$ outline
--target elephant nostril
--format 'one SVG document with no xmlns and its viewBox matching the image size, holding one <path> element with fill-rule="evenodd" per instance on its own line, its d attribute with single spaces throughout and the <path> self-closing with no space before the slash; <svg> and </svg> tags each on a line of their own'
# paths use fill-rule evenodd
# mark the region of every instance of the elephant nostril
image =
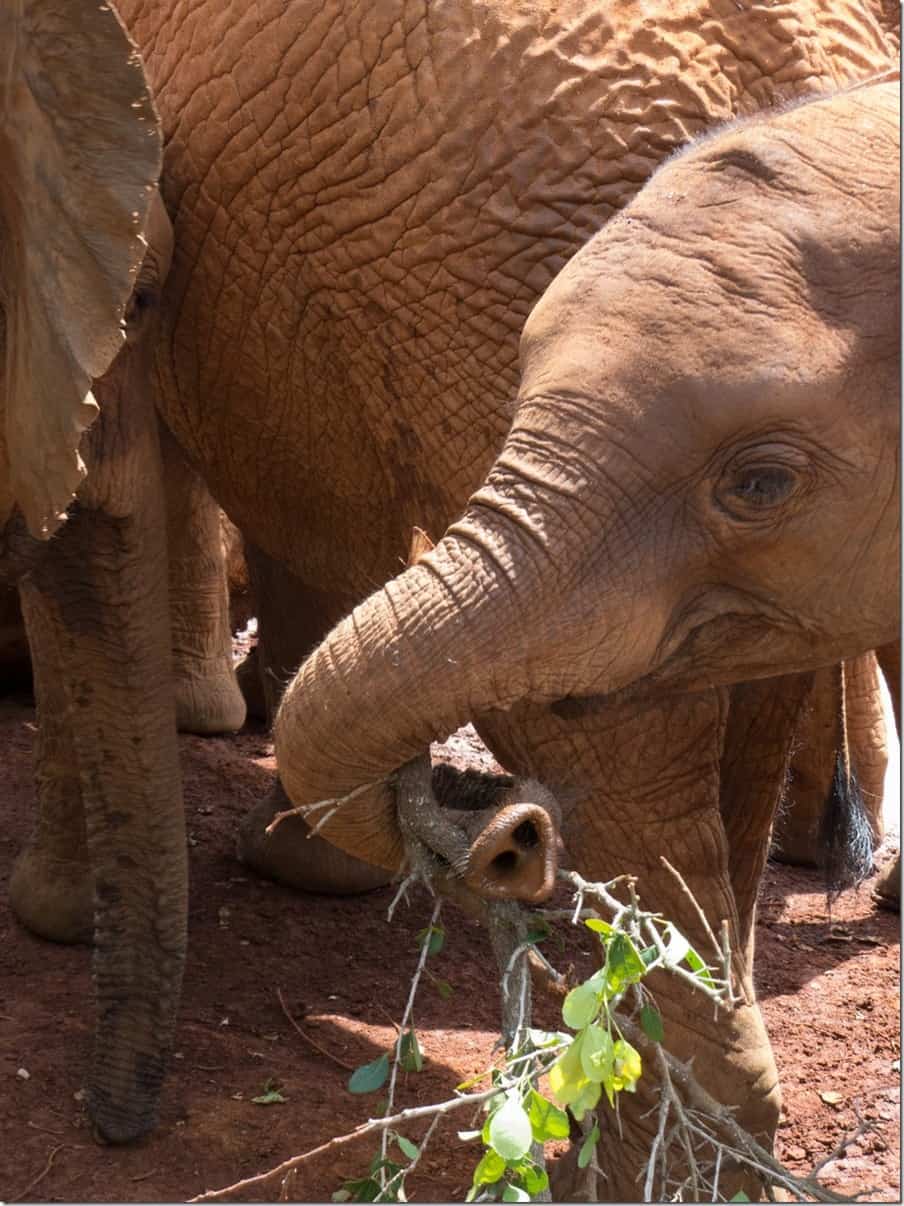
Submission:
<svg viewBox="0 0 904 1206">
<path fill-rule="evenodd" d="M 512 833 L 512 838 L 522 849 L 532 849 L 540 844 L 540 837 L 533 822 L 529 820 L 524 820 Z"/>
<path fill-rule="evenodd" d="M 510 849 L 501 852 L 493 858 L 490 865 L 499 873 L 503 875 L 511 874 L 517 867 L 519 861 L 517 852 Z"/>
</svg>

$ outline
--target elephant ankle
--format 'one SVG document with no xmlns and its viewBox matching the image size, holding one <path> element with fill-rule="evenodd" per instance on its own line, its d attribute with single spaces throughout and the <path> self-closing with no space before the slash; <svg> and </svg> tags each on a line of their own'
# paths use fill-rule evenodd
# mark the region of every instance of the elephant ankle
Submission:
<svg viewBox="0 0 904 1206">
<path fill-rule="evenodd" d="M 310 829 L 300 816 L 287 817 L 269 836 L 265 831 L 276 812 L 291 806 L 280 788 L 246 815 L 240 826 L 237 841 L 238 859 L 258 874 L 298 890 L 335 895 L 356 895 L 384 886 L 392 879 L 392 873 L 357 860 L 318 836 L 310 836 Z"/>
<path fill-rule="evenodd" d="M 86 861 L 56 857 L 31 846 L 24 849 L 15 862 L 9 881 L 9 899 L 13 911 L 24 926 L 38 936 L 62 943 L 91 943 L 93 939 L 94 919 L 94 879 Z"/>
<path fill-rule="evenodd" d="M 236 732 L 243 726 L 246 716 L 245 702 L 232 667 L 218 662 L 193 666 L 190 672 L 185 668 L 176 666 L 174 672 L 177 727 L 179 731 L 202 735 L 211 735 Z"/>
</svg>

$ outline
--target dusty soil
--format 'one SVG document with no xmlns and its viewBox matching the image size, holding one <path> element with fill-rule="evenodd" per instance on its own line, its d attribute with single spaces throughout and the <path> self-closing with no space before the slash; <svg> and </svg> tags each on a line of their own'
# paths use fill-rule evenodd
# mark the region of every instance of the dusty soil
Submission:
<svg viewBox="0 0 904 1206">
<path fill-rule="evenodd" d="M 93 1029 L 89 952 L 42 942 L 21 929 L 0 897 L 0 1201 L 180 1201 L 207 1188 L 221 1187 L 350 1129 L 374 1111 L 375 1099 L 347 1093 L 348 1070 L 372 1060 L 391 1045 L 417 958 L 417 934 L 430 918 L 427 898 L 417 897 L 387 925 L 388 889 L 355 899 L 303 897 L 246 875 L 232 854 L 236 819 L 267 789 L 275 772 L 267 735 L 258 729 L 229 740 L 182 737 L 191 855 L 190 947 L 177 1051 L 163 1101 L 160 1128 L 150 1139 L 125 1150 L 95 1144 L 80 1099 Z M 870 1189 L 869 1201 L 899 1201 L 899 918 L 873 909 L 868 886 L 838 902 L 829 928 L 817 874 L 775 866 L 769 868 L 762 894 L 758 940 L 759 991 L 786 1093 L 778 1148 L 792 1169 L 805 1173 L 864 1118 L 877 1126 L 823 1171 L 828 1184 L 844 1194 Z M 486 941 L 474 923 L 448 918 L 446 946 L 429 966 L 455 990 L 448 1000 L 429 982 L 419 997 L 415 1018 L 426 1062 L 422 1073 L 403 1076 L 398 1099 L 405 1106 L 445 1099 L 457 1082 L 487 1067 L 498 1017 L 498 995 Z M 0 701 L 0 767 L 5 825 L 0 836 L 0 878 L 4 878 L 30 827 L 33 711 L 23 699 Z M 454 1137 L 463 1120 L 449 1123 L 408 1184 L 411 1199 L 463 1201 L 474 1162 L 473 1151 Z M 292 1200 L 327 1200 L 345 1178 L 362 1175 L 376 1145 L 367 1139 L 309 1165 L 289 1189 Z M 285 1103 L 254 1104 L 269 1082 L 279 1086 Z M 538 1010 L 537 1025 L 556 1023 L 552 1006 Z M 299 1036 L 280 1005 L 280 992 L 293 1019 L 309 1038 Z M 265 1191 L 245 1200 L 276 1200 Z"/>
</svg>

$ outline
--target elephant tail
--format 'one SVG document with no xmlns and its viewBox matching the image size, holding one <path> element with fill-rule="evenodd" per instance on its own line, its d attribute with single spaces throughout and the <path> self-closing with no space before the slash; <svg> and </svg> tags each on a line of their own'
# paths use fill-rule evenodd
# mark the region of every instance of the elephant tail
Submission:
<svg viewBox="0 0 904 1206">
<path fill-rule="evenodd" d="M 847 728 L 845 678 L 845 662 L 840 662 L 838 669 L 840 680 L 840 705 L 837 718 L 838 732 L 834 772 L 824 807 L 819 829 L 819 861 L 824 873 L 826 891 L 829 905 L 846 889 L 859 886 L 873 872 L 872 835 L 860 785 L 851 762 Z"/>
</svg>

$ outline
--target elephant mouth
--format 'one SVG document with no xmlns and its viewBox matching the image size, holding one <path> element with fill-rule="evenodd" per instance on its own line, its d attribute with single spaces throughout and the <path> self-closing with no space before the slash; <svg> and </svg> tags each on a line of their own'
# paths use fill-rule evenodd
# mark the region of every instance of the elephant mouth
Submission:
<svg viewBox="0 0 904 1206">
<path fill-rule="evenodd" d="M 695 593 L 676 608 L 675 618 L 667 627 L 657 647 L 652 670 L 632 686 L 631 694 L 645 694 L 653 690 L 688 691 L 705 689 L 744 679 L 766 677 L 784 672 L 778 652 L 782 642 L 776 638 L 783 632 L 794 634 L 794 644 L 798 651 L 806 636 L 797 617 L 793 617 L 771 602 L 736 588 L 719 587 Z"/>
</svg>

